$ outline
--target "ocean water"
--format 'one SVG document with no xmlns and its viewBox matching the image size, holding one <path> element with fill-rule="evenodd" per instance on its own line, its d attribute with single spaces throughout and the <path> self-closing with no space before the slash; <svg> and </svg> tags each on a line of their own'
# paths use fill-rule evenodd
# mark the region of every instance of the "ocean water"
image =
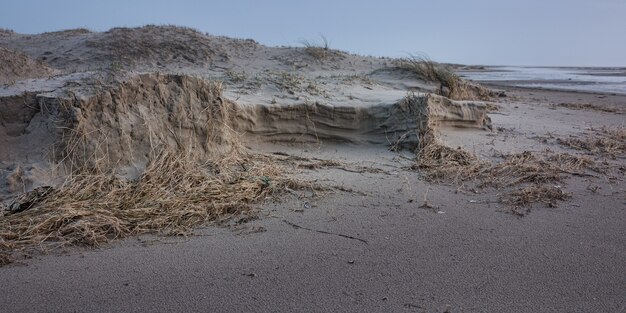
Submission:
<svg viewBox="0 0 626 313">
<path fill-rule="evenodd" d="M 626 94 L 626 69 L 622 68 L 560 68 L 538 67 L 520 67 L 504 66 L 502 67 L 488 67 L 484 70 L 476 71 L 460 71 L 459 73 L 462 77 L 480 82 L 502 83 L 508 85 L 559 90 L 568 90 L 605 93 Z"/>
</svg>

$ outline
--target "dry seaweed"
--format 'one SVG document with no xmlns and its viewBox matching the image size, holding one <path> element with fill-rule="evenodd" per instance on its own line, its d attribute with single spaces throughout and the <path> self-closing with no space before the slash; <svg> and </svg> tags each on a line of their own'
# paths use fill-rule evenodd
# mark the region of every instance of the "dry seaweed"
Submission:
<svg viewBox="0 0 626 313">
<path fill-rule="evenodd" d="M 519 189 L 505 195 L 503 201 L 509 205 L 512 213 L 522 216 L 529 212 L 529 205 L 535 203 L 542 203 L 551 208 L 555 208 L 558 206 L 558 202 L 566 200 L 572 196 L 564 192 L 560 186 L 556 186 L 537 184 L 536 184 Z"/>
<path fill-rule="evenodd" d="M 604 128 L 591 129 L 579 137 L 562 138 L 558 138 L 557 142 L 565 146 L 578 150 L 584 150 L 596 154 L 603 154 L 614 158 L 619 157 L 623 158 L 626 154 L 626 127 L 617 127 L 613 128 L 603 127 Z"/>
<path fill-rule="evenodd" d="M 558 201 L 566 200 L 568 196 L 559 186 L 555 187 L 554 183 L 561 182 L 565 174 L 572 170 L 584 170 L 593 166 L 593 161 L 587 158 L 564 154 L 555 154 L 546 159 L 538 156 L 528 151 L 504 156 L 502 161 L 492 163 L 482 160 L 475 155 L 459 147 L 455 149 L 442 144 L 435 139 L 417 152 L 416 162 L 412 168 L 421 171 L 425 178 L 430 181 L 441 182 L 451 182 L 460 186 L 469 183 L 474 183 L 472 190 L 490 188 L 500 190 L 502 194 L 501 201 L 509 207 L 512 214 L 525 215 L 529 210 L 529 206 L 534 203 L 543 203 L 550 207 L 556 207 Z"/>
</svg>

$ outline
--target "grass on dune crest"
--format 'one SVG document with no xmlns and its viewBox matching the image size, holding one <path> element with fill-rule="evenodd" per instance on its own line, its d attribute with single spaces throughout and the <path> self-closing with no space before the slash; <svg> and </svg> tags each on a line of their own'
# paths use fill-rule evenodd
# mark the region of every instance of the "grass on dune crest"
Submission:
<svg viewBox="0 0 626 313">
<path fill-rule="evenodd" d="M 429 82 L 434 83 L 438 85 L 437 93 L 448 98 L 458 100 L 487 100 L 491 99 L 491 92 L 486 88 L 478 84 L 467 81 L 463 79 L 455 73 L 453 69 L 446 65 L 436 62 L 425 56 L 420 56 L 412 55 L 409 57 L 397 60 L 394 65 L 395 68 L 411 73 L 417 78 Z"/>
</svg>

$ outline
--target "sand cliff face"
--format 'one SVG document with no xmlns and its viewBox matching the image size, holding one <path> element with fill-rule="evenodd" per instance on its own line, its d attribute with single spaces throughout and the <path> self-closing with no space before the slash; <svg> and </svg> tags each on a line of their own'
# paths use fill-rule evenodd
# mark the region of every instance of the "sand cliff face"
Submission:
<svg viewBox="0 0 626 313">
<path fill-rule="evenodd" d="M 190 76 L 158 74 L 141 74 L 129 78 L 115 86 L 89 95 L 78 95 L 70 91 L 62 96 L 56 95 L 29 93 L 0 98 L 0 139 L 2 143 L 1 159 L 13 167 L 4 180 L 12 180 L 7 188 L 9 192 L 29 189 L 46 182 L 37 182 L 37 174 L 29 171 L 41 172 L 60 163 L 66 171 L 111 169 L 118 166 L 130 175 L 139 172 L 155 151 L 172 151 L 192 150 L 200 157 L 207 159 L 231 149 L 235 140 L 249 140 L 299 142 L 324 141 L 355 143 L 394 144 L 400 142 L 404 146 L 410 147 L 419 143 L 420 119 L 427 119 L 427 127 L 457 126 L 487 128 L 491 126 L 483 104 L 471 102 L 459 102 L 432 95 L 411 96 L 390 105 L 378 105 L 366 107 L 330 106 L 317 103 L 292 105 L 240 105 L 223 97 L 221 84 Z M 20 176 L 33 176 L 20 186 Z M 31 162 L 38 164 L 38 168 L 24 171 L 24 166 L 31 168 Z M 420 115 L 427 108 L 429 113 Z"/>
<path fill-rule="evenodd" d="M 77 167 L 88 167 L 103 166 L 107 168 L 117 165 L 129 165 L 145 163 L 153 151 L 158 150 L 176 151 L 184 148 L 192 150 L 207 158 L 225 146 L 230 145 L 231 138 L 225 125 L 230 125 L 233 103 L 225 101 L 221 98 L 221 84 L 186 76 L 154 74 L 143 74 L 131 78 L 110 89 L 98 92 L 92 96 L 74 97 L 61 100 L 66 125 L 60 140 L 62 153 L 57 155 L 57 160 L 61 158 Z"/>
<path fill-rule="evenodd" d="M 7 195 L 31 190 L 37 186 L 58 184 L 67 173 L 79 170 L 98 171 L 116 169 L 120 175 L 131 178 L 139 175 L 151 155 L 159 151 L 193 151 L 197 158 L 209 159 L 235 148 L 238 141 L 273 142 L 333 142 L 355 144 L 379 144 L 412 149 L 420 143 L 420 138 L 439 127 L 460 127 L 491 128 L 484 103 L 475 101 L 455 101 L 430 93 L 437 91 L 437 86 L 405 75 L 388 67 L 389 59 L 358 56 L 335 50 L 318 51 L 304 48 L 266 47 L 253 41 L 206 35 L 191 29 L 168 26 L 147 26 L 139 28 L 117 28 L 101 33 L 80 29 L 33 35 L 7 33 L 0 37 L 0 62 L 14 65 L 11 74 L 2 77 L 16 80 L 0 88 L 0 194 Z M 40 79 L 24 80 L 26 76 Z"/>
<path fill-rule="evenodd" d="M 264 140 L 298 142 L 320 141 L 329 141 L 355 143 L 391 144 L 401 139 L 410 145 L 416 145 L 419 141 L 416 135 L 419 127 L 420 111 L 429 108 L 429 113 L 425 117 L 431 127 L 471 127 L 487 129 L 491 128 L 491 119 L 487 116 L 485 105 L 479 102 L 453 101 L 440 96 L 427 94 L 423 95 L 410 95 L 392 104 L 381 104 L 364 107 L 344 106 L 333 106 L 316 103 L 308 103 L 285 106 L 270 106 L 262 105 L 239 107 L 236 128 L 249 134 L 259 136 Z"/>
</svg>

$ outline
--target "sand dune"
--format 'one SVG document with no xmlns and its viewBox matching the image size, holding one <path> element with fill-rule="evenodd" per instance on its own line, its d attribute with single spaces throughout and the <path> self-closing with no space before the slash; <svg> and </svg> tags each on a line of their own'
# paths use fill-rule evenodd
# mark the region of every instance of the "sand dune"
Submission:
<svg viewBox="0 0 626 313">
<path fill-rule="evenodd" d="M 22 79 L 38 77 L 42 77 L 53 74 L 54 72 L 51 68 L 47 66 L 45 62 L 35 61 L 24 54 L 20 52 L 0 47 L 0 84 L 10 84 Z"/>
<path fill-rule="evenodd" d="M 11 170 L 3 176 L 5 180 L 23 184 L 3 184 L 5 193 L 23 192 L 52 182 L 49 175 L 37 176 L 59 161 L 73 167 L 82 167 L 95 160 L 109 164 L 134 168 L 146 163 L 150 149 L 161 146 L 174 151 L 180 145 L 208 153 L 227 141 L 215 131 L 224 126 L 250 137 L 273 142 L 303 142 L 320 141 L 357 143 L 394 144 L 401 138 L 405 143 L 416 142 L 416 108 L 406 105 L 407 92 L 435 90 L 435 85 L 390 71 L 381 72 L 387 61 L 335 52 L 329 58 L 312 55 L 304 48 L 268 48 L 251 41 L 209 36 L 187 28 L 148 26 L 140 28 L 116 28 L 103 33 L 73 30 L 33 35 L 9 34 L 0 38 L 0 43 L 18 49 L 38 60 L 28 64 L 40 65 L 39 71 L 24 69 L 22 74 L 42 77 L 51 73 L 46 62 L 60 72 L 54 78 L 24 81 L 5 87 L 0 101 L 2 160 Z M 430 118 L 436 126 L 491 128 L 484 103 L 452 100 L 423 92 L 412 95 L 430 109 Z M 219 103 L 222 116 L 216 118 L 210 103 Z M 183 73 L 178 75 L 151 73 L 157 71 Z M 3 54 L 4 59 L 15 58 L 13 54 Z M 83 71 L 85 75 L 77 77 L 74 71 Z"/>
<path fill-rule="evenodd" d="M 268 47 L 251 40 L 214 36 L 181 26 L 149 26 L 96 32 L 80 29 L 28 35 L 0 29 L 0 265 L 22 261 L 35 267 L 5 266 L 0 271 L 7 287 L 0 297 L 0 303 L 17 311 L 44 311 L 145 309 L 157 303 L 164 312 L 192 308 L 232 311 L 305 311 L 313 307 L 326 311 L 564 311 L 615 311 L 623 308 L 624 221 L 623 198 L 625 139 L 622 96 L 540 91 L 496 86 L 496 92 L 458 78 L 447 66 L 408 58 L 403 60 L 360 56 L 322 46 Z M 107 250 L 73 253 L 76 246 L 99 247 L 117 239 L 148 234 L 191 235 L 197 231 L 210 237 L 187 237 L 187 242 L 168 246 L 140 236 Z M 55 257 L 60 249 L 69 249 L 69 257 Z M 55 255 L 28 261 L 43 252 Z M 210 223 L 224 228 L 197 229 Z"/>
</svg>

